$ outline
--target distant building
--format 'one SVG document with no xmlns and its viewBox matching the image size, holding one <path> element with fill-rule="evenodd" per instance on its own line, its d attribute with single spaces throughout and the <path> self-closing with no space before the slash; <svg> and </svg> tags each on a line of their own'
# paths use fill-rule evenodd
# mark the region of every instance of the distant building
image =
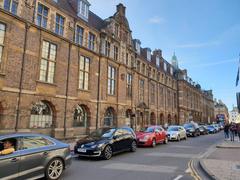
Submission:
<svg viewBox="0 0 240 180">
<path fill-rule="evenodd" d="M 229 122 L 236 122 L 237 118 L 239 114 L 238 112 L 238 108 L 236 107 L 232 107 L 234 108 L 230 111 L 229 112 Z"/>
<path fill-rule="evenodd" d="M 220 121 L 228 121 L 229 119 L 228 109 L 226 105 L 220 100 L 219 101 L 215 100 L 214 105 L 214 113 L 215 119 L 217 122 Z"/>
</svg>

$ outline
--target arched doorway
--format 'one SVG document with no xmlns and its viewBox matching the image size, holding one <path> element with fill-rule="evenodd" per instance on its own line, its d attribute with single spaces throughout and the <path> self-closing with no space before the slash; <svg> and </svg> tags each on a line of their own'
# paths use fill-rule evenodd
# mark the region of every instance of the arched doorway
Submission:
<svg viewBox="0 0 240 180">
<path fill-rule="evenodd" d="M 164 126 L 164 116 L 162 112 L 160 115 L 160 125 Z"/>
<path fill-rule="evenodd" d="M 133 127 L 134 123 L 133 124 L 132 114 L 132 110 L 131 109 L 127 109 L 126 111 L 126 115 L 125 124 L 126 126 Z"/>
<path fill-rule="evenodd" d="M 168 125 L 171 125 L 172 121 L 171 123 L 171 116 L 172 115 L 168 114 Z"/>
<path fill-rule="evenodd" d="M 150 124 L 152 125 L 156 125 L 156 117 L 154 112 L 153 111 L 150 115 Z"/>
<path fill-rule="evenodd" d="M 109 127 L 116 126 L 116 120 L 115 111 L 112 107 L 108 107 L 110 108 L 107 108 L 106 112 L 105 112 L 103 125 Z"/>
<path fill-rule="evenodd" d="M 90 121 L 89 123 L 90 117 L 90 113 L 88 107 L 84 105 L 77 105 L 75 109 L 74 108 L 73 117 L 73 127 L 84 127 L 86 128 L 90 126 Z"/>
<path fill-rule="evenodd" d="M 36 129 L 40 129 L 52 128 L 54 124 L 53 121 L 53 110 L 49 102 L 44 101 L 40 101 L 33 105 L 32 110 L 31 108 L 30 125 L 29 123 L 30 128 Z"/>
</svg>

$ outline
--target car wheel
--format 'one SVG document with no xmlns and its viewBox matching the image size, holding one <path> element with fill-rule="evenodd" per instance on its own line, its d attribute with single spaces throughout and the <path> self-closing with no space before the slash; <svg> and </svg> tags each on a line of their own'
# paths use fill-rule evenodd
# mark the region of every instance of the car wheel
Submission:
<svg viewBox="0 0 240 180">
<path fill-rule="evenodd" d="M 106 161 L 107 160 L 111 159 L 113 153 L 112 150 L 111 146 L 108 145 L 104 148 L 103 153 L 103 157 Z"/>
<path fill-rule="evenodd" d="M 136 152 L 137 148 L 137 144 L 136 141 L 132 141 L 131 147 L 130 151 L 132 152 Z"/>
<path fill-rule="evenodd" d="M 168 144 L 168 137 L 165 137 L 164 144 Z"/>
<path fill-rule="evenodd" d="M 156 145 L 156 141 L 155 137 L 152 141 L 152 147 L 155 147 Z"/>
<path fill-rule="evenodd" d="M 45 172 L 45 176 L 47 180 L 54 180 L 59 179 L 62 174 L 64 169 L 64 165 L 63 161 L 59 158 L 55 158 L 51 160 L 48 164 Z"/>
</svg>

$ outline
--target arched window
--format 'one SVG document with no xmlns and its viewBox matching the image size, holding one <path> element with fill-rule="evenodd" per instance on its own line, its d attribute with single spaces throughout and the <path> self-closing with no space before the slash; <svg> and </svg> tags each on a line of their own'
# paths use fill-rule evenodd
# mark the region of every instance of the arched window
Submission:
<svg viewBox="0 0 240 180">
<path fill-rule="evenodd" d="M 73 114 L 74 118 L 73 125 L 75 127 L 87 127 L 87 122 L 88 114 L 86 110 L 83 106 L 79 105 L 77 105 L 76 109 L 74 111 L 74 116 Z"/>
<path fill-rule="evenodd" d="M 51 128 L 53 123 L 53 115 L 52 110 L 48 103 L 41 101 L 37 103 L 32 107 L 30 121 L 30 128 Z"/>
<path fill-rule="evenodd" d="M 105 113 L 104 122 L 104 126 L 106 126 L 110 127 L 114 125 L 114 112 L 113 108 L 108 108 Z"/>
</svg>

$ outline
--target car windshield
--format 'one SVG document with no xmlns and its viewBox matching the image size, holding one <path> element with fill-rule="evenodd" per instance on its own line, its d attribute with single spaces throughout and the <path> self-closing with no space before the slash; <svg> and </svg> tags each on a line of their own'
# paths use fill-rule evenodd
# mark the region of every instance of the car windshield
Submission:
<svg viewBox="0 0 240 180">
<path fill-rule="evenodd" d="M 215 128 L 213 126 L 209 125 L 208 128 Z"/>
<path fill-rule="evenodd" d="M 146 127 L 148 128 L 144 128 L 140 131 L 143 132 L 150 133 L 154 132 L 154 127 Z"/>
<path fill-rule="evenodd" d="M 178 131 L 180 129 L 177 127 L 170 127 L 169 126 L 168 131 Z"/>
<path fill-rule="evenodd" d="M 191 124 L 186 124 L 185 123 L 184 128 L 193 128 L 193 125 Z"/>
<path fill-rule="evenodd" d="M 97 137 L 108 138 L 112 136 L 116 129 L 114 128 L 112 129 L 99 129 L 95 131 L 94 131 L 89 135 L 92 137 Z"/>
</svg>

